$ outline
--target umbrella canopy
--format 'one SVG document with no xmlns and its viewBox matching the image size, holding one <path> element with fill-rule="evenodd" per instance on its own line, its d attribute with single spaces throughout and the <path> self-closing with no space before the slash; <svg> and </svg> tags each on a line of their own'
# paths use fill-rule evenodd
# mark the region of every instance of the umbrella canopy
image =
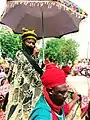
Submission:
<svg viewBox="0 0 90 120">
<path fill-rule="evenodd" d="M 84 11 L 74 4 L 68 0 L 65 1 L 63 0 L 59 1 L 9 1 L 7 2 L 7 6 L 4 14 L 1 20 L 1 24 L 2 23 L 10 27 L 14 30 L 14 32 L 18 33 L 22 33 L 22 28 L 25 27 L 30 29 L 34 29 L 38 35 L 38 38 L 42 38 L 42 36 L 47 37 L 61 37 L 61 36 L 69 33 L 76 32 L 79 30 L 79 25 L 80 21 L 86 17 L 87 15 Z"/>
</svg>

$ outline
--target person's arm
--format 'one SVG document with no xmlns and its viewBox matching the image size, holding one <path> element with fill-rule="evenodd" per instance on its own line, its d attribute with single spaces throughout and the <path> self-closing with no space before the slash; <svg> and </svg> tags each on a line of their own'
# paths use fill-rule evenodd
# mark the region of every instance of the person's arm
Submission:
<svg viewBox="0 0 90 120">
<path fill-rule="evenodd" d="M 69 104 L 68 102 L 69 106 L 69 112 L 72 108 L 80 98 L 77 93 L 73 93 L 72 96 L 72 100 Z"/>
<path fill-rule="evenodd" d="M 72 101 L 63 105 L 64 110 L 65 114 L 65 117 L 68 113 L 69 115 L 69 113 L 73 107 L 80 98 L 77 93 L 73 93 L 72 96 Z"/>
</svg>

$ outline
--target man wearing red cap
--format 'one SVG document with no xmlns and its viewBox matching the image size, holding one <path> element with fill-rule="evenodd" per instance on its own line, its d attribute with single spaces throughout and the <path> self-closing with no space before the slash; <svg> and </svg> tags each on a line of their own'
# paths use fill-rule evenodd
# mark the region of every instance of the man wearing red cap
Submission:
<svg viewBox="0 0 90 120">
<path fill-rule="evenodd" d="M 79 100 L 79 95 L 78 97 L 77 93 L 74 93 L 72 97 L 72 101 L 68 104 L 65 103 L 65 98 L 66 100 L 67 96 L 68 87 L 66 83 L 66 79 L 65 74 L 63 70 L 55 66 L 57 65 L 53 63 L 52 64 L 48 64 L 46 65 L 46 69 L 44 73 L 41 77 L 41 79 L 43 86 L 43 93 L 40 98 L 36 104 L 35 108 L 34 109 L 31 113 L 30 116 L 30 120 L 65 120 L 65 117 L 69 112 L 75 103 Z"/>
</svg>

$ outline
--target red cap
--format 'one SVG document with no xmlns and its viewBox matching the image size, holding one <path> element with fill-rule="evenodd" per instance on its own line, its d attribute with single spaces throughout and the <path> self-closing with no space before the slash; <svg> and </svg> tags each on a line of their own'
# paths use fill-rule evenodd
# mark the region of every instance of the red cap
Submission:
<svg viewBox="0 0 90 120">
<path fill-rule="evenodd" d="M 42 85 L 43 83 L 44 87 L 48 88 L 57 86 L 57 85 L 66 83 L 66 79 L 65 74 L 63 70 L 55 66 L 57 65 L 53 63 L 54 64 L 49 64 L 46 66 L 46 70 L 41 77 Z"/>
<path fill-rule="evenodd" d="M 65 66 L 61 68 L 64 69 L 62 70 L 66 73 L 70 73 L 71 70 L 69 66 Z"/>
</svg>

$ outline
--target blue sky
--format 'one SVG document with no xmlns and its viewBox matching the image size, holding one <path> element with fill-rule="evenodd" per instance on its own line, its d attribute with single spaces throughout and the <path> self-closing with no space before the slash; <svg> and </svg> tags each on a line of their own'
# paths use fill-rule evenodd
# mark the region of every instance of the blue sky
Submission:
<svg viewBox="0 0 90 120">
<path fill-rule="evenodd" d="M 80 45 L 79 50 L 79 54 L 80 58 L 85 57 L 87 57 L 87 55 L 90 59 L 90 55 L 89 52 L 90 54 L 90 49 L 89 50 L 88 47 L 89 45 L 89 49 L 90 48 L 90 44 L 88 45 L 88 42 L 90 42 L 90 0 L 70 0 L 75 3 L 80 7 L 85 10 L 88 14 L 88 18 L 84 20 L 80 23 L 80 27 L 79 30 L 80 28 L 79 32 L 74 34 L 68 35 L 68 38 L 72 38 L 79 42 Z M 5 5 L 6 1 L 7 0 L 0 0 L 0 15 L 1 15 L 3 10 L 4 10 L 6 3 Z"/>
</svg>

